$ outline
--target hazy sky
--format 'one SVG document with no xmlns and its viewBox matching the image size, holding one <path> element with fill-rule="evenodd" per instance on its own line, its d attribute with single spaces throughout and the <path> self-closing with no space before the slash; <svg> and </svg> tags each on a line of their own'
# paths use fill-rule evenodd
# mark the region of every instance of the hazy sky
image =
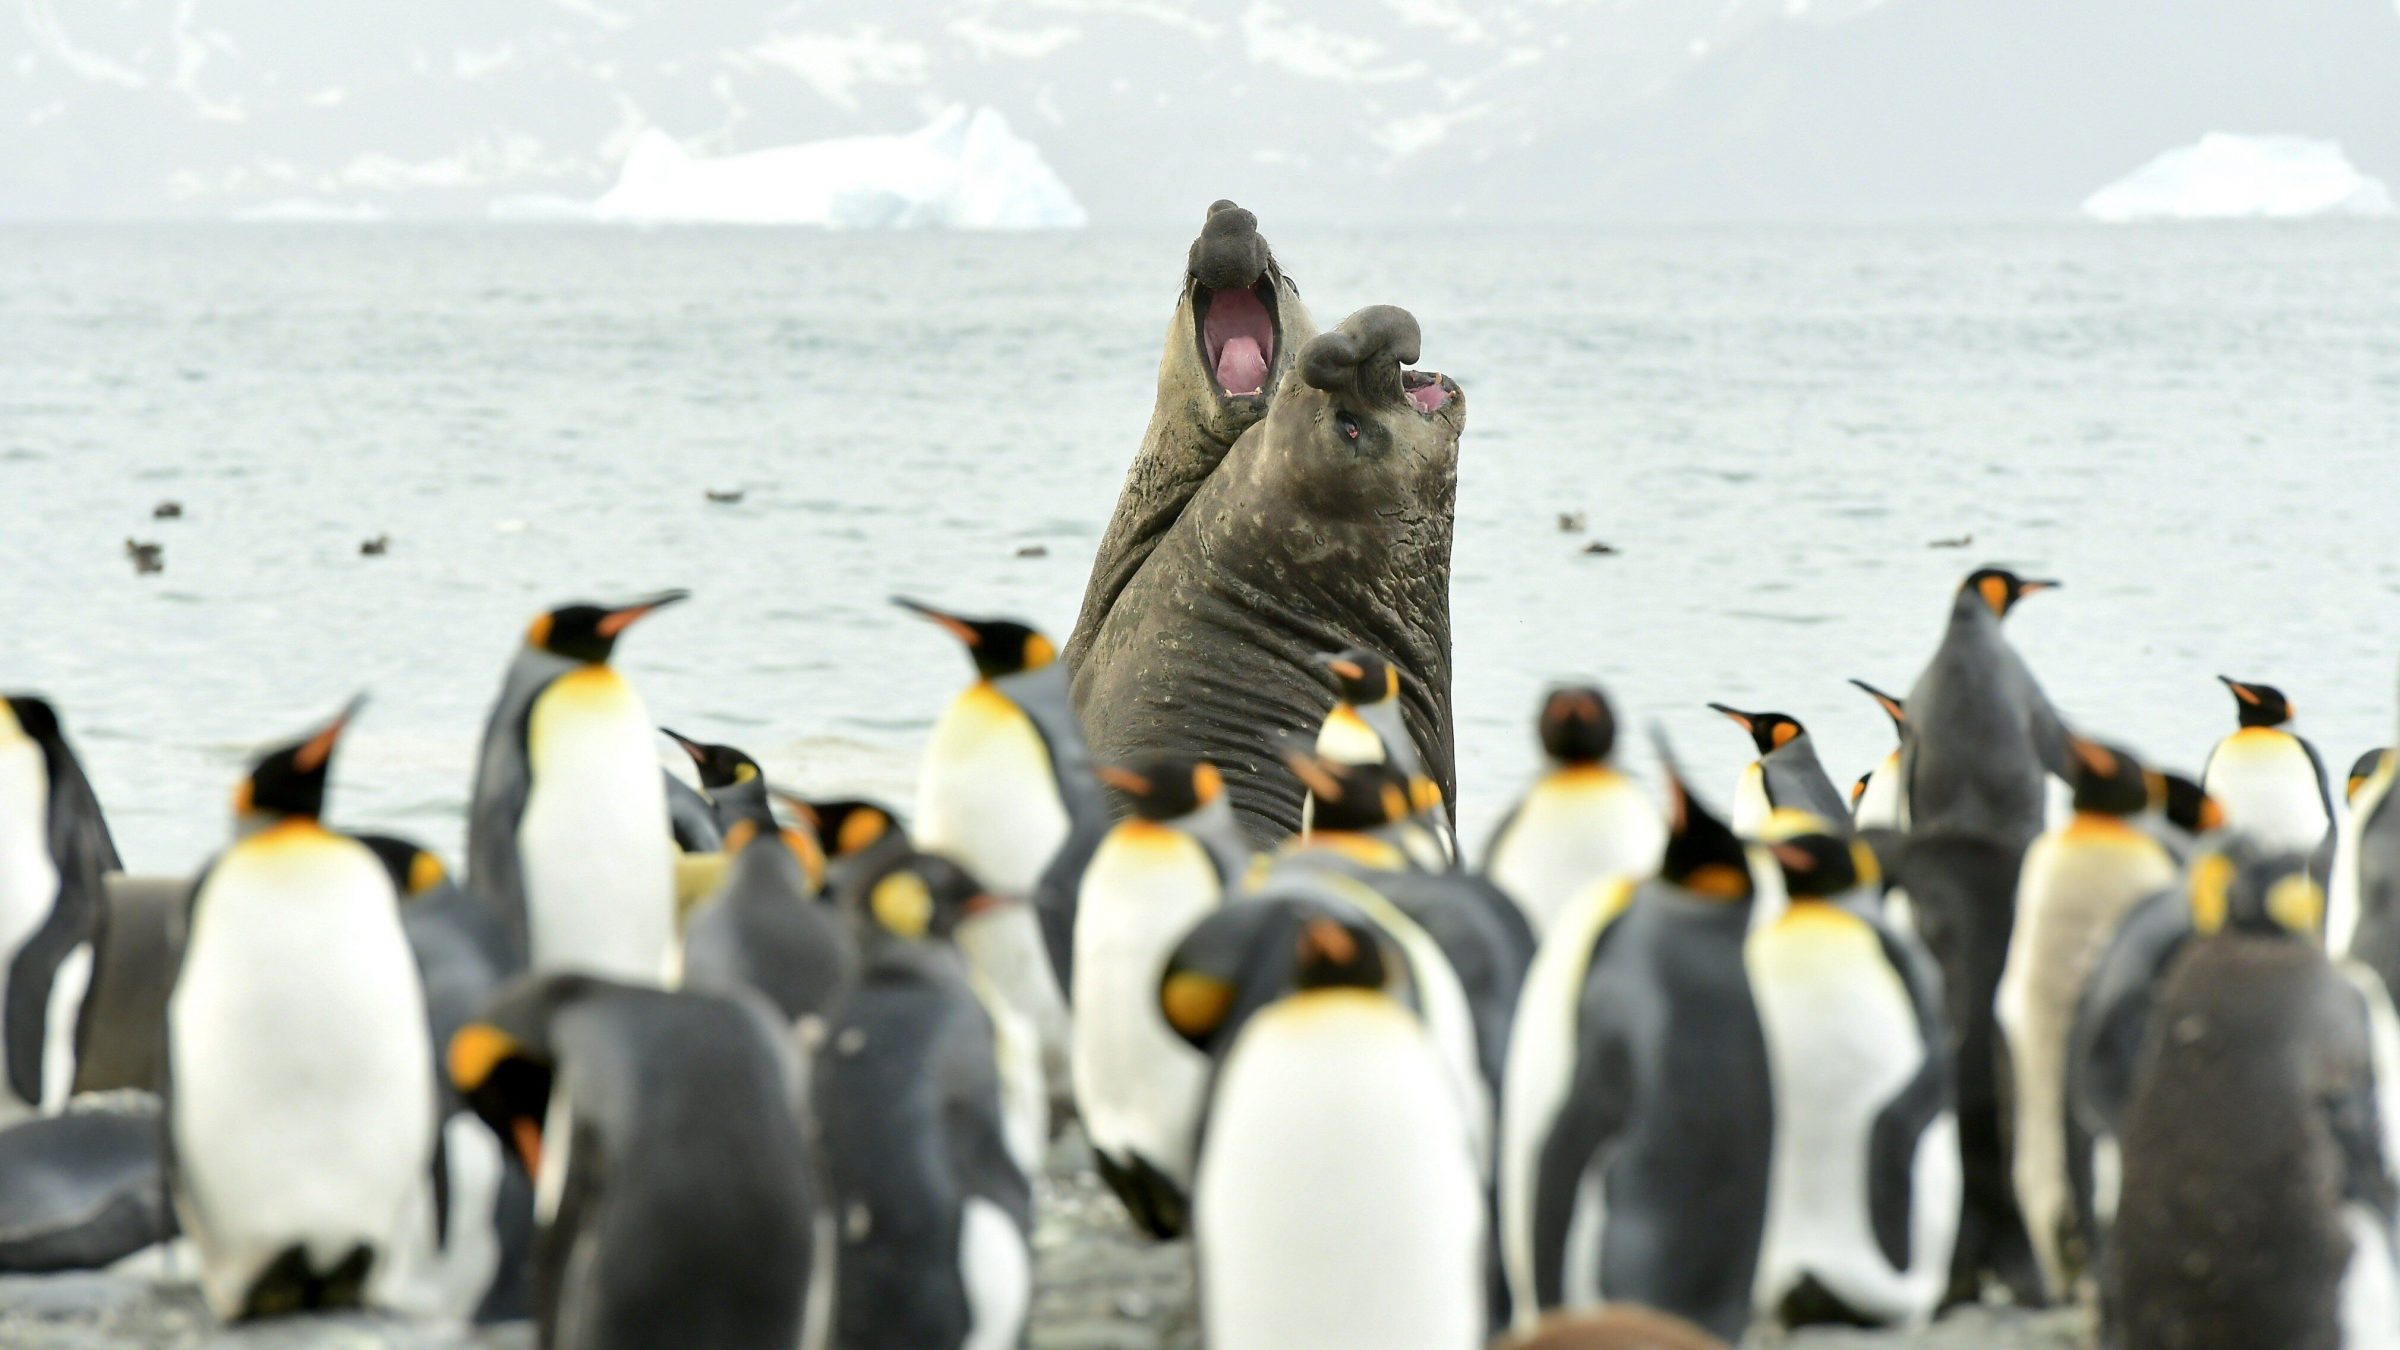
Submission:
<svg viewBox="0 0 2400 1350">
<path fill-rule="evenodd" d="M 2095 188 L 2206 132 L 2289 133 L 2340 140 L 2361 168 L 2400 183 L 2400 17 L 2391 0 L 1123 0 L 948 0 L 942 3 L 760 3 L 755 0 L 342 0 L 0 0 L 17 8 L 0 60 L 0 218 L 233 214 L 278 202 L 404 216 L 486 216 L 497 202 L 590 202 L 612 184 L 637 135 L 656 128 L 703 156 L 922 127 L 949 105 L 997 109 L 1098 223 L 1185 221 L 1195 200 L 1230 194 L 1285 216 L 1326 222 L 1705 216 L 2064 215 Z"/>
</svg>

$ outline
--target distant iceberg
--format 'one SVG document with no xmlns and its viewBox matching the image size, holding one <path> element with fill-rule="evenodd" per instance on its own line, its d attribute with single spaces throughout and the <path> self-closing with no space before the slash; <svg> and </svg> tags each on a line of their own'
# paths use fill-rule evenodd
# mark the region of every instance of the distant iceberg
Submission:
<svg viewBox="0 0 2400 1350">
<path fill-rule="evenodd" d="M 2081 210 L 2087 217 L 2110 222 L 2157 219 L 2294 218 L 2316 216 L 2381 216 L 2394 214 L 2394 202 L 2383 181 L 2361 174 L 2337 143 L 2290 136 L 2242 136 L 2211 132 L 2195 145 L 2169 151 L 2086 199 Z"/>
<path fill-rule="evenodd" d="M 654 128 L 640 132 L 614 186 L 589 206 L 589 218 L 611 222 L 666 222 L 807 225 L 846 230 L 912 228 L 991 229 L 1079 228 L 1087 224 L 1085 211 L 1032 144 L 1014 135 L 998 111 L 952 106 L 916 133 L 839 138 L 712 158 L 695 158 L 667 134 Z"/>
</svg>

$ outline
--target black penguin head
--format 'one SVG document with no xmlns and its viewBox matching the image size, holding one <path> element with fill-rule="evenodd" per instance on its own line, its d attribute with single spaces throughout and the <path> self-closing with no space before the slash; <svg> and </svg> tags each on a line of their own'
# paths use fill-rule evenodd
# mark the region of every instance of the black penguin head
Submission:
<svg viewBox="0 0 2400 1350">
<path fill-rule="evenodd" d="M 1294 956 L 1294 984 L 1301 990 L 1345 988 L 1380 990 L 1385 986 L 1386 971 L 1380 942 L 1375 930 L 1362 921 L 1321 914 L 1304 921 L 1296 938 Z"/>
<path fill-rule="evenodd" d="M 1285 751 L 1286 763 L 1315 798 L 1314 827 L 1318 831 L 1364 833 L 1375 831 L 1406 820 L 1418 810 L 1408 777 L 1388 764 L 1344 764 L 1297 749 Z"/>
<path fill-rule="evenodd" d="M 693 761 L 703 787 L 712 791 L 760 779 L 763 773 L 756 761 L 738 748 L 726 745 L 698 743 L 669 728 L 661 727 L 661 731 L 676 742 Z"/>
<path fill-rule="evenodd" d="M 2171 824 L 2188 834 L 2198 836 L 2210 835 L 2224 826 L 2223 807 L 2192 778 L 2173 772 L 2155 772 L 2151 782 L 2150 805 Z"/>
<path fill-rule="evenodd" d="M 1960 590 L 1974 592 L 1997 618 L 2005 618 L 2015 604 L 2027 596 L 2046 590 L 2059 589 L 2062 583 L 2052 580 L 2028 580 L 2002 568 L 1986 566 L 1968 575 Z"/>
<path fill-rule="evenodd" d="M 1849 682 L 1875 700 L 1891 720 L 1897 733 L 1905 735 L 1906 718 L 1904 701 L 1871 685 L 1864 681 L 1853 678 Z"/>
<path fill-rule="evenodd" d="M 1603 692 L 1595 686 L 1572 686 L 1555 689 L 1546 696 L 1538 723 L 1539 738 L 1546 754 L 1554 763 L 1570 766 L 1590 766 L 1605 762 L 1613 752 L 1617 729 L 1612 710 Z"/>
<path fill-rule="evenodd" d="M 1120 765 L 1102 765 L 1097 771 L 1101 780 L 1126 796 L 1137 818 L 1157 822 L 1179 820 L 1222 798 L 1225 790 L 1221 772 L 1211 763 L 1196 756 L 1169 752 L 1137 756 Z"/>
<path fill-rule="evenodd" d="M 333 720 L 303 740 L 277 748 L 256 762 L 248 776 L 237 785 L 234 796 L 234 812 L 238 822 L 259 823 L 288 818 L 317 819 L 322 815 L 331 759 L 339 739 L 365 702 L 364 694 L 353 698 Z"/>
<path fill-rule="evenodd" d="M 2260 684 L 2245 683 L 2220 675 L 2219 679 L 2232 693 L 2236 699 L 2239 725 L 2244 728 L 2270 728 L 2283 726 L 2292 721 L 2295 713 L 2288 699 L 2276 688 Z"/>
<path fill-rule="evenodd" d="M 39 745 L 54 745 L 61 739 L 59 719 L 52 705 L 40 697 L 29 695 L 0 696 L 0 738 L 13 731 Z"/>
<path fill-rule="evenodd" d="M 1821 899 L 1840 895 L 1862 886 L 1879 884 L 1881 873 L 1871 849 L 1862 842 L 1837 837 L 1820 829 L 1812 829 L 1768 844 L 1784 880 L 1787 895 L 1793 899 Z"/>
<path fill-rule="evenodd" d="M 1707 706 L 1735 723 L 1748 733 L 1761 758 L 1770 754 L 1805 734 L 1805 728 L 1795 719 L 1777 712 L 1744 712 L 1712 701 Z"/>
<path fill-rule="evenodd" d="M 2067 739 L 2068 765 L 2067 780 L 2072 791 L 2075 811 L 2115 817 L 2138 815 L 2151 806 L 2154 787 L 2147 769 L 2129 752 L 2070 734 Z"/>
<path fill-rule="evenodd" d="M 405 901 L 420 899 L 442 886 L 448 879 L 448 872 L 438 857 L 412 841 L 389 835 L 377 834 L 358 834 L 353 837 L 375 854 L 391 879 L 396 893 Z"/>
<path fill-rule="evenodd" d="M 1398 697 L 1400 679 L 1399 672 L 1386 658 L 1368 649 L 1353 647 L 1340 652 L 1320 656 L 1318 660 L 1334 678 L 1341 700 L 1355 707 L 1368 705 Z"/>
<path fill-rule="evenodd" d="M 1017 621 L 962 618 L 904 597 L 893 597 L 893 603 L 933 622 L 953 635 L 966 646 L 980 676 L 988 681 L 1047 667 L 1057 659 L 1055 644 L 1037 630 Z"/>
<path fill-rule="evenodd" d="M 913 942 L 950 940 L 963 921 L 1004 902 L 988 893 L 970 873 L 945 857 L 912 851 L 863 885 L 863 916 L 874 936 Z"/>
<path fill-rule="evenodd" d="M 514 977 L 492 993 L 476 1019 L 456 1031 L 444 1051 L 446 1075 L 468 1105 L 518 1156 L 530 1174 L 539 1176 L 547 1111 L 558 1067 L 548 1033 L 553 1019 L 561 1010 L 592 992 L 623 987 L 585 974 L 528 972 Z"/>
<path fill-rule="evenodd" d="M 2345 789 L 2345 799 L 2353 801 L 2365 784 L 2381 767 L 2385 756 L 2391 752 L 2386 749 L 2379 748 L 2365 752 L 2355 761 L 2349 772 Z"/>
<path fill-rule="evenodd" d="M 609 607 L 583 602 L 568 604 L 537 617 L 527 629 L 527 646 L 590 665 L 609 661 L 615 642 L 629 626 L 653 612 L 688 598 L 688 591 L 672 590 L 625 605 Z"/>
<path fill-rule="evenodd" d="M 1753 884 L 1747 852 L 1730 827 L 1695 798 L 1677 768 L 1662 732 L 1653 731 L 1653 738 L 1666 773 L 1669 835 L 1659 870 L 1659 878 L 1692 894 L 1714 899 L 1737 901 L 1751 899 Z"/>
<path fill-rule="evenodd" d="M 778 793 L 787 804 L 813 822 L 815 832 L 832 858 L 837 860 L 859 856 L 878 844 L 897 835 L 904 846 L 907 834 L 891 810 L 878 803 L 861 799 L 841 799 L 806 801 L 793 795 Z"/>
<path fill-rule="evenodd" d="M 2313 942 L 2322 942 L 2326 905 L 2325 894 L 2309 870 L 2306 854 L 2271 851 L 2247 836 L 2237 836 L 2194 859 L 2186 877 L 2194 930 L 2204 936 L 2224 932 L 2296 937 Z"/>
</svg>

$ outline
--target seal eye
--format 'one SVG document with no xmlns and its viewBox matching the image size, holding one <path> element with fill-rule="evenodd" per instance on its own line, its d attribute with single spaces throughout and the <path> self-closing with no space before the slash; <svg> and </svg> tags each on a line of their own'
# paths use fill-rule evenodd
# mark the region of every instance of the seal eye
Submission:
<svg viewBox="0 0 2400 1350">
<path fill-rule="evenodd" d="M 1346 412 L 1337 412 L 1336 421 L 1337 427 L 1346 438 L 1355 442 L 1360 434 L 1360 425 L 1356 418 Z"/>
</svg>

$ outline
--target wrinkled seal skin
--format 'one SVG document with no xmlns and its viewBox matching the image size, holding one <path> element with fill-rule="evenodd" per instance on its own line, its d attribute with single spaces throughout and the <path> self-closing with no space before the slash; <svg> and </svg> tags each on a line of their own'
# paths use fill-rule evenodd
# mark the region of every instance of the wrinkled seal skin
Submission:
<svg viewBox="0 0 2400 1350">
<path fill-rule="evenodd" d="M 1251 410 L 1225 407 L 1194 337 L 1189 284 L 1162 362 L 1158 408 L 1097 561 L 1076 636 L 1069 646 L 1075 704 L 1096 755 L 1106 762 L 1149 751 L 1204 755 L 1225 772 L 1246 830 L 1264 843 L 1296 830 L 1304 789 L 1280 762 L 1279 748 L 1314 731 L 1332 697 L 1316 657 L 1356 645 L 1384 653 L 1401 671 L 1405 719 L 1432 776 L 1455 801 L 1448 596 L 1462 394 L 1443 376 L 1444 406 L 1428 414 L 1412 402 L 1404 369 L 1418 357 L 1419 327 L 1405 311 L 1382 305 L 1355 313 L 1336 330 L 1298 343 L 1288 303 L 1269 383 L 1269 408 L 1209 466 L 1211 440 Z M 1256 234 L 1247 213 L 1221 203 L 1193 252 L 1195 263 Z M 1253 259 L 1273 268 L 1261 240 Z"/>
<path fill-rule="evenodd" d="M 1202 232 L 1190 246 L 1178 304 L 1166 332 L 1153 413 L 1141 448 L 1128 471 L 1115 512 L 1098 551 L 1079 616 L 1065 653 L 1071 668 L 1078 668 L 1115 602 L 1237 439 L 1264 417 L 1296 353 L 1317 331 L 1295 285 L 1279 269 L 1252 213 L 1222 199 L 1212 205 Z M 1206 358 L 1202 297 L 1212 291 L 1255 287 L 1263 281 L 1272 290 L 1276 349 L 1260 394 L 1247 397 L 1223 393 Z"/>
</svg>

